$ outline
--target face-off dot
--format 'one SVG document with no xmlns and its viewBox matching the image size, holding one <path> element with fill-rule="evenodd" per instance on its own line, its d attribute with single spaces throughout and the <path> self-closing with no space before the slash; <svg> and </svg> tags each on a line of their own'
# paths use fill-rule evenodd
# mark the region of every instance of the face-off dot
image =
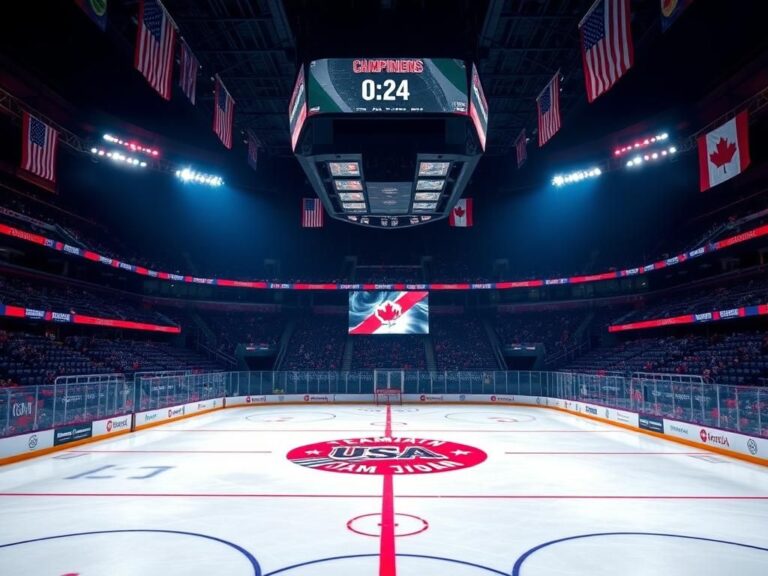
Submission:
<svg viewBox="0 0 768 576">
<path fill-rule="evenodd" d="M 372 513 L 355 517 L 349 520 L 346 525 L 349 530 L 353 532 L 364 536 L 377 537 L 381 536 L 381 514 L 377 513 Z M 429 527 L 429 523 L 421 517 L 409 514 L 399 513 L 395 513 L 395 537 L 402 537 L 412 536 L 426 531 Z"/>
</svg>

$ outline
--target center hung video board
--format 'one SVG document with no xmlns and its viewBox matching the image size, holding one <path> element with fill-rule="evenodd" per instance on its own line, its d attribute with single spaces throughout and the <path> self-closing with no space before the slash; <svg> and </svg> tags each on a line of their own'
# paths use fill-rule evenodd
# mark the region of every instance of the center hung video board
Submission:
<svg viewBox="0 0 768 576">
<path fill-rule="evenodd" d="M 428 291 L 350 291 L 349 299 L 348 333 L 352 335 L 408 334 L 429 334 L 429 312 Z"/>
<path fill-rule="evenodd" d="M 407 113 L 443 113 L 468 114 L 469 104 L 466 64 L 461 60 L 455 59 L 404 58 L 400 59 L 364 59 L 341 58 L 315 60 L 310 63 L 308 69 L 308 115 L 331 113 L 379 113 L 384 112 Z"/>
</svg>

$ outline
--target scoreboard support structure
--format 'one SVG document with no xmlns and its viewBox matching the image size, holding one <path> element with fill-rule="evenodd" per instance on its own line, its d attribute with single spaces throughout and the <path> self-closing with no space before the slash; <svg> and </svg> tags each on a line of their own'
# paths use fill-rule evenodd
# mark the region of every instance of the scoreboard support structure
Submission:
<svg viewBox="0 0 768 576">
<path fill-rule="evenodd" d="M 332 58 L 305 62 L 300 68 L 289 105 L 289 121 L 292 149 L 329 217 L 359 226 L 393 230 L 422 225 L 448 218 L 465 190 L 485 148 L 488 125 L 488 108 L 476 66 L 459 58 Z"/>
</svg>

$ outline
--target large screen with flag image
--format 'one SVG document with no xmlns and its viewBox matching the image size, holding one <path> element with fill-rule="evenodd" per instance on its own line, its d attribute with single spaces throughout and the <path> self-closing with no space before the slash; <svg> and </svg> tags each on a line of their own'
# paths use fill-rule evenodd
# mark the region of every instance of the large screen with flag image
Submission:
<svg viewBox="0 0 768 576">
<path fill-rule="evenodd" d="M 429 308 L 427 291 L 351 291 L 349 295 L 349 310 L 348 333 L 356 335 L 383 334 L 429 334 Z"/>
</svg>

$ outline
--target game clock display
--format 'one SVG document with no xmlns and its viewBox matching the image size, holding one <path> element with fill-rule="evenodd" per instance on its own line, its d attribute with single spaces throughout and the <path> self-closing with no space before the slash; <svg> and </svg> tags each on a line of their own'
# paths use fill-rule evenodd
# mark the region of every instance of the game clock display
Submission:
<svg viewBox="0 0 768 576">
<path fill-rule="evenodd" d="M 467 72 L 463 61 L 454 59 L 324 59 L 310 62 L 308 72 L 308 98 L 309 114 L 332 113 L 367 113 L 390 112 L 413 113 L 449 113 L 466 114 L 468 110 Z"/>
</svg>

